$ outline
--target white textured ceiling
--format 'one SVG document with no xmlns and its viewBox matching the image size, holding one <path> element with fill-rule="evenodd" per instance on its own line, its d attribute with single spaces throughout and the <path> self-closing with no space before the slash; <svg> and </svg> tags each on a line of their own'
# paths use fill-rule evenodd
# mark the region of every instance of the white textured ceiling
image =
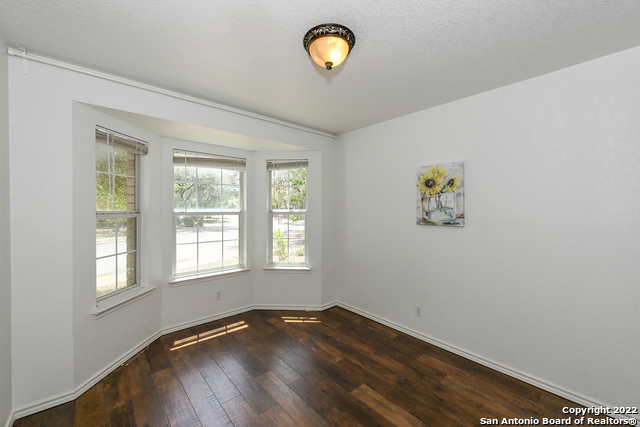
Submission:
<svg viewBox="0 0 640 427">
<path fill-rule="evenodd" d="M 311 2 L 296 0 L 185 0 L 181 1 L 121 0 L 0 0 L 0 31 L 9 47 L 25 47 L 27 51 L 324 131 L 342 133 L 570 66 L 581 62 L 640 45 L 640 0 L 346 0 L 318 0 Z M 309 59 L 302 47 L 302 38 L 309 28 L 330 21 L 348 26 L 356 34 L 356 44 L 348 60 L 331 72 L 320 68 Z"/>
</svg>

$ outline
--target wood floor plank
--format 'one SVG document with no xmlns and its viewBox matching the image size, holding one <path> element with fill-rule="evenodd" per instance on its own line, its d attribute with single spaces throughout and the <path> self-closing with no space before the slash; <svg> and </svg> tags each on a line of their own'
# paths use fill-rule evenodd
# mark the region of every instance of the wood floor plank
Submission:
<svg viewBox="0 0 640 427">
<path fill-rule="evenodd" d="M 299 427 L 279 405 L 275 405 L 275 406 L 262 413 L 260 417 L 266 426 L 273 427 Z"/>
<path fill-rule="evenodd" d="M 277 403 L 263 388 L 252 375 L 248 373 L 223 344 L 216 340 L 210 340 L 205 342 L 208 350 L 218 364 L 237 389 L 257 414 L 260 414 Z"/>
<path fill-rule="evenodd" d="M 316 335 L 319 339 L 327 341 L 331 340 L 332 344 L 346 354 L 350 354 L 353 361 L 365 361 L 364 358 L 369 359 L 383 367 L 389 371 L 390 378 L 396 379 L 401 377 L 422 383 L 430 383 L 434 386 L 445 377 L 445 374 L 436 370 L 420 369 L 420 365 L 425 366 L 425 365 L 413 360 L 404 358 L 402 354 L 397 354 L 392 350 L 388 351 L 407 363 L 403 363 L 381 352 L 385 350 L 383 345 L 379 342 L 374 340 L 371 342 L 363 343 L 364 336 L 357 336 L 332 330 L 326 327 L 322 330 L 316 329 L 308 332 Z M 431 375 L 426 375 L 423 370 L 428 372 Z M 377 372 L 382 372 L 378 368 Z M 370 370 L 372 365 L 369 365 Z"/>
<path fill-rule="evenodd" d="M 399 335 L 399 332 L 387 326 L 381 324 L 372 320 L 338 307 L 335 307 L 327 311 L 329 311 L 336 314 L 344 319 L 348 320 L 348 326 L 362 325 L 372 330 L 377 334 L 393 338 Z"/>
<path fill-rule="evenodd" d="M 272 372 L 268 372 L 256 378 L 256 379 L 262 386 L 276 401 L 298 425 L 313 426 L 328 426 L 324 419 L 309 407 L 306 403 Z"/>
<path fill-rule="evenodd" d="M 129 379 L 130 390 L 136 423 L 140 427 L 164 427 L 168 425 L 168 421 L 165 414 L 146 355 L 143 354 L 129 363 L 125 370 Z"/>
<path fill-rule="evenodd" d="M 231 381 L 209 353 L 205 347 L 201 345 L 198 345 L 189 347 L 188 352 L 193 362 L 207 383 L 217 399 L 221 404 L 240 395 L 240 393 Z"/>
<path fill-rule="evenodd" d="M 108 409 L 114 409 L 131 402 L 131 396 L 130 392 L 131 388 L 125 367 L 120 367 L 106 377 L 103 381 L 104 384 L 103 391 L 105 402 Z"/>
<path fill-rule="evenodd" d="M 398 345 L 394 339 L 386 335 L 382 335 L 370 329 L 363 325 L 356 324 L 352 327 L 339 329 L 334 331 L 326 331 L 324 332 L 348 345 L 351 342 L 359 342 L 373 349 L 377 352 L 385 356 L 389 357 L 406 366 L 436 381 L 442 380 L 446 374 L 428 365 L 421 363 L 416 360 L 423 352 L 421 351 L 414 351 L 409 347 Z"/>
<path fill-rule="evenodd" d="M 212 391 L 189 356 L 186 351 L 179 350 L 172 353 L 170 357 L 174 370 L 184 389 L 203 427 L 221 427 L 219 426 L 233 427 L 225 412 Z"/>
<path fill-rule="evenodd" d="M 134 406 L 132 400 L 129 403 L 123 404 L 111 409 L 108 414 L 109 424 L 114 427 L 136 427 L 137 425 L 136 421 L 135 414 Z"/>
<path fill-rule="evenodd" d="M 59 405 L 46 411 L 42 420 L 41 427 L 67 427 L 72 426 L 74 417 L 76 400 L 62 405 Z"/>
<path fill-rule="evenodd" d="M 288 386 L 294 392 L 313 410 L 330 424 L 334 426 L 343 427 L 362 427 L 362 425 L 358 422 L 347 412 L 342 408 L 341 403 L 333 400 L 322 390 L 316 387 L 310 382 L 303 378 Z"/>
<path fill-rule="evenodd" d="M 343 323 L 342 323 L 327 315 L 327 311 L 325 310 L 326 311 L 314 312 L 313 312 L 312 316 L 314 316 L 318 318 L 321 322 L 327 326 L 328 326 L 333 329 L 338 329 L 344 326 Z"/>
<path fill-rule="evenodd" d="M 226 344 L 235 358 L 253 377 L 259 376 L 269 371 L 270 369 L 240 341 L 234 336 L 230 336 L 228 337 L 221 337 L 221 341 Z"/>
<path fill-rule="evenodd" d="M 200 421 L 182 385 L 173 371 L 171 367 L 154 373 L 153 375 L 164 410 L 171 426 L 190 427 L 201 427 Z"/>
<path fill-rule="evenodd" d="M 364 426 L 375 426 L 392 427 L 392 424 L 358 399 L 349 393 L 357 387 L 347 387 L 346 389 L 341 385 L 341 381 L 336 381 L 335 377 L 326 374 L 326 369 L 329 365 L 316 365 L 302 358 L 293 351 L 284 356 L 289 364 L 292 366 L 306 379 L 329 396 L 333 401 L 338 402 L 343 410 L 349 414 L 357 421 Z M 331 366 L 336 369 L 339 368 Z"/>
<path fill-rule="evenodd" d="M 154 373 L 171 367 L 171 364 L 162 342 L 158 339 L 151 343 L 145 352 L 151 372 Z"/>
<path fill-rule="evenodd" d="M 318 342 L 306 333 L 300 326 L 299 323 L 297 328 L 285 322 L 280 318 L 273 318 L 268 321 L 290 336 L 299 341 L 317 353 L 335 362 L 339 361 L 343 357 L 341 353 L 334 348 L 324 343 Z"/>
<path fill-rule="evenodd" d="M 424 423 L 403 409 L 376 392 L 364 384 L 352 392 L 353 394 L 381 415 L 399 427 L 423 427 Z"/>
<path fill-rule="evenodd" d="M 42 420 L 46 411 L 41 411 L 41 412 L 25 417 L 15 420 L 13 427 L 41 427 Z"/>
<path fill-rule="evenodd" d="M 540 391 L 536 388 L 516 379 L 486 367 L 445 350 L 429 345 L 424 346 L 425 354 L 439 359 L 445 362 L 485 379 L 490 382 L 498 386 L 502 387 L 530 400 L 536 403 L 540 398 Z M 406 341 L 415 340 L 415 338 L 407 336 L 400 336 L 396 338 Z"/>
<path fill-rule="evenodd" d="M 264 423 L 262 419 L 256 414 L 252 408 L 242 396 L 239 396 L 230 400 L 222 405 L 235 427 L 266 427 L 269 425 Z"/>
<path fill-rule="evenodd" d="M 519 417 L 524 418 L 535 417 L 540 415 L 538 404 L 517 394 L 507 389 L 495 386 L 494 384 L 482 378 L 444 362 L 439 359 L 424 354 L 419 357 L 419 362 L 430 365 L 447 374 L 447 381 L 453 381 L 470 390 L 483 395 L 497 402 L 511 412 L 517 413 Z"/>
<path fill-rule="evenodd" d="M 365 384 L 394 403 L 421 420 L 431 426 L 472 426 L 476 424 L 478 418 L 472 414 L 464 412 L 453 403 L 443 399 L 426 399 L 422 396 L 417 395 L 411 387 L 403 383 L 390 384 L 350 360 L 345 358 L 336 364 L 353 375 L 360 378 L 361 384 Z"/>
<path fill-rule="evenodd" d="M 264 344 L 265 340 L 261 338 L 247 337 L 242 340 L 243 345 L 263 363 L 266 367 L 277 375 L 281 380 L 287 384 L 294 382 L 300 379 L 300 375 L 279 357 L 268 349 Z"/>
<path fill-rule="evenodd" d="M 300 375 L 305 376 L 301 370 L 309 373 L 309 369 L 313 370 L 317 370 L 328 376 L 333 381 L 345 390 L 349 392 L 358 387 L 362 382 L 357 378 L 342 370 L 330 361 L 318 355 L 300 343 L 299 347 L 294 347 L 295 350 L 281 356 L 283 360 L 295 369 Z M 302 360 L 295 360 L 299 358 Z"/>
<path fill-rule="evenodd" d="M 73 427 L 83 427 L 89 425 L 99 427 L 108 427 L 110 424 L 108 418 L 108 411 L 104 404 L 104 399 L 103 390 L 104 384 L 100 382 L 84 393 L 76 400 L 74 412 L 73 423 Z"/>
</svg>

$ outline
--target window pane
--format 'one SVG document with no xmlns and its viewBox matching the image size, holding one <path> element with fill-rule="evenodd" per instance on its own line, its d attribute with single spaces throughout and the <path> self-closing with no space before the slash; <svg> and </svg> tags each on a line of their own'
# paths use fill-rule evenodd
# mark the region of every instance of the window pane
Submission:
<svg viewBox="0 0 640 427">
<path fill-rule="evenodd" d="M 224 215 L 224 221 L 223 225 L 224 235 L 224 241 L 235 240 L 239 240 L 239 215 Z"/>
<path fill-rule="evenodd" d="M 198 210 L 216 209 L 220 209 L 220 186 L 214 184 L 198 183 Z"/>
<path fill-rule="evenodd" d="M 306 209 L 306 187 L 290 187 L 290 209 L 302 209 L 302 210 Z"/>
<path fill-rule="evenodd" d="M 176 242 L 179 246 L 181 244 L 193 243 L 197 243 L 198 234 L 197 233 L 197 216 L 191 216 L 179 215 L 176 219 Z"/>
<path fill-rule="evenodd" d="M 185 181 L 186 179 L 186 174 L 185 167 L 184 165 L 178 166 L 174 165 L 174 181 Z"/>
<path fill-rule="evenodd" d="M 187 166 L 185 169 L 185 181 L 192 182 L 194 182 L 196 179 L 196 167 L 191 167 Z"/>
<path fill-rule="evenodd" d="M 288 185 L 288 170 L 276 170 L 272 171 L 272 186 L 284 186 Z"/>
<path fill-rule="evenodd" d="M 213 242 L 211 243 L 207 243 L 199 244 L 198 265 L 198 269 L 201 270 L 216 268 L 222 266 L 222 242 Z"/>
<path fill-rule="evenodd" d="M 224 263 L 223 261 L 224 266 L 228 266 L 239 265 L 239 243 L 236 239 L 236 241 L 225 241 L 223 245 L 224 245 Z"/>
<path fill-rule="evenodd" d="M 197 244 L 189 244 L 187 245 L 177 245 L 176 250 L 176 273 L 195 272 L 197 271 Z"/>
<path fill-rule="evenodd" d="M 305 218 L 305 212 L 307 208 L 307 196 L 306 189 L 308 168 L 302 168 L 271 171 L 271 179 L 272 241 L 272 262 L 279 263 L 306 263 Z"/>
<path fill-rule="evenodd" d="M 174 185 L 174 211 L 195 210 L 196 206 L 196 186 L 194 182 L 176 182 Z"/>
<path fill-rule="evenodd" d="M 288 214 L 273 214 L 273 238 L 288 238 Z"/>
<path fill-rule="evenodd" d="M 118 272 L 117 277 L 117 290 L 120 290 L 126 287 L 134 285 L 136 283 L 135 278 L 135 253 L 131 254 L 123 254 L 117 256 L 117 268 Z"/>
<path fill-rule="evenodd" d="M 117 223 L 117 253 L 123 253 L 131 251 L 136 250 L 136 222 L 137 218 L 118 218 Z"/>
<path fill-rule="evenodd" d="M 113 205 L 112 195 L 110 191 L 110 175 L 103 173 L 96 173 L 96 211 L 104 211 L 109 210 Z"/>
<path fill-rule="evenodd" d="M 126 254 L 126 262 L 127 282 L 127 286 L 133 285 L 137 284 L 137 252 L 133 252 Z"/>
<path fill-rule="evenodd" d="M 102 259 L 98 259 L 96 262 L 96 282 L 97 298 L 116 290 L 116 256 Z"/>
<path fill-rule="evenodd" d="M 272 187 L 272 195 L 271 208 L 272 210 L 281 209 L 288 209 L 288 187 Z"/>
<path fill-rule="evenodd" d="M 115 205 L 114 209 L 117 211 L 121 211 L 125 212 L 128 211 L 127 194 L 126 177 L 116 176 L 115 179 Z"/>
<path fill-rule="evenodd" d="M 305 214 L 293 214 L 290 216 L 289 229 L 289 237 L 292 239 L 305 239 Z"/>
<path fill-rule="evenodd" d="M 307 170 L 307 168 L 302 168 L 298 169 L 294 169 L 290 170 L 290 174 L 289 176 L 290 182 L 292 186 L 306 186 Z"/>
<path fill-rule="evenodd" d="M 134 154 L 126 150 L 119 148 L 115 147 L 111 147 L 112 152 L 114 153 L 114 157 L 112 159 L 112 170 L 115 174 L 124 175 L 135 175 L 135 163 L 133 162 Z M 131 164 L 127 163 L 131 160 Z M 132 173 L 127 173 L 130 171 Z"/>
<path fill-rule="evenodd" d="M 240 173 L 239 171 L 227 170 L 223 170 L 223 183 L 226 184 L 235 185 L 239 185 L 240 181 Z"/>
<path fill-rule="evenodd" d="M 239 193 L 240 195 L 240 190 L 239 186 L 231 185 L 225 185 L 221 187 L 223 192 L 222 209 L 228 209 L 239 210 L 240 204 Z"/>
<path fill-rule="evenodd" d="M 110 170 L 108 169 L 109 161 L 108 156 L 110 151 L 105 143 L 96 142 L 95 146 L 96 156 L 96 171 L 108 172 Z"/>
<path fill-rule="evenodd" d="M 288 262 L 288 239 L 277 236 L 274 236 L 273 241 L 273 260 L 276 262 Z"/>
<path fill-rule="evenodd" d="M 96 218 L 96 257 L 98 258 L 111 255 L 115 255 L 116 251 L 116 219 Z"/>
<path fill-rule="evenodd" d="M 185 183 L 175 182 L 174 185 L 174 212 L 185 212 L 185 203 L 183 199 L 184 187 Z"/>
<path fill-rule="evenodd" d="M 222 216 L 200 216 L 199 242 L 203 242 L 222 241 Z"/>
<path fill-rule="evenodd" d="M 216 184 L 220 184 L 222 180 L 221 176 L 223 172 L 219 169 L 206 167 L 198 167 L 198 181 L 201 183 Z"/>
<path fill-rule="evenodd" d="M 296 239 L 291 239 L 289 243 L 290 243 L 290 251 L 289 262 L 305 262 L 305 247 L 304 240 Z"/>
</svg>

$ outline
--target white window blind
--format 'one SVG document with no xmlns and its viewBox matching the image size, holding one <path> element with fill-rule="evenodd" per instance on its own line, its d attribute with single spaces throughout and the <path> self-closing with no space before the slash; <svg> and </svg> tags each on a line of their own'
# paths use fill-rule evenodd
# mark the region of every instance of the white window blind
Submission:
<svg viewBox="0 0 640 427">
<path fill-rule="evenodd" d="M 246 160 L 247 159 L 215 155 L 208 155 L 184 151 L 174 151 L 173 160 L 174 167 L 176 166 L 208 167 L 242 172 L 246 171 Z"/>
</svg>

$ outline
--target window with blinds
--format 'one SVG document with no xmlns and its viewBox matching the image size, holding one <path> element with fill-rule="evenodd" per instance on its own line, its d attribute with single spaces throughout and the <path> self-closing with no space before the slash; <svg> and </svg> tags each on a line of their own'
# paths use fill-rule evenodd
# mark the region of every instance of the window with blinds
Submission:
<svg viewBox="0 0 640 427">
<path fill-rule="evenodd" d="M 243 238 L 244 233 L 243 226 L 244 204 L 243 197 L 244 173 L 246 169 L 246 159 L 182 151 L 174 151 L 173 156 L 174 178 L 174 228 L 175 240 L 174 277 L 194 276 L 222 270 L 239 268 L 245 265 Z"/>
<path fill-rule="evenodd" d="M 307 178 L 308 160 L 268 160 L 267 167 L 269 178 L 269 204 L 270 208 L 269 235 L 270 248 L 268 258 L 268 265 L 295 266 L 307 265 L 306 223 L 307 209 Z"/>
<path fill-rule="evenodd" d="M 95 158 L 96 198 L 96 297 L 100 300 L 124 290 L 138 285 L 140 226 L 141 219 L 140 204 L 140 165 L 139 158 L 148 153 L 148 143 L 102 127 L 96 127 Z"/>
</svg>

